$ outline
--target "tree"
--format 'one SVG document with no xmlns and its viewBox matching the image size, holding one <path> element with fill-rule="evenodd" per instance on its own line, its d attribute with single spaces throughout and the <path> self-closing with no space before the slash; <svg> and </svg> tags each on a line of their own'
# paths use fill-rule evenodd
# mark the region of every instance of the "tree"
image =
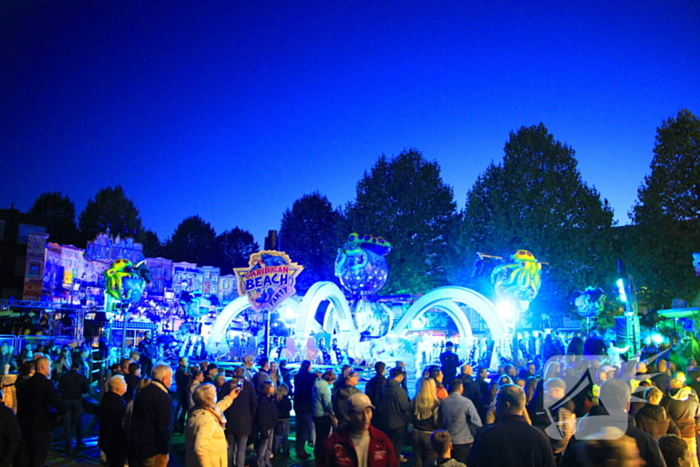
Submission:
<svg viewBox="0 0 700 467">
<path fill-rule="evenodd" d="M 573 149 L 555 140 L 544 125 L 523 127 L 515 133 L 511 132 L 502 164 L 492 164 L 477 179 L 467 196 L 462 228 L 462 233 L 468 254 L 476 260 L 476 251 L 507 258 L 518 249 L 530 250 L 537 259 L 549 263 L 542 273 L 543 281 L 539 296 L 532 304 L 532 309 L 544 312 L 562 311 L 568 307 L 568 297 L 574 290 L 593 285 L 604 285 L 614 273 L 614 262 L 611 258 L 609 236 L 614 216 L 606 200 L 601 200 L 599 192 L 582 181 Z M 489 283 L 488 290 L 493 290 Z"/>
<path fill-rule="evenodd" d="M 665 120 L 657 130 L 650 175 L 646 176 L 638 191 L 638 198 L 630 215 L 636 227 L 636 241 L 627 249 L 630 254 L 629 262 L 638 284 L 644 287 L 643 299 L 655 307 L 670 305 L 673 298 L 691 299 L 699 291 L 692 265 L 692 253 L 700 251 L 700 120 L 688 110 L 682 109 L 676 117 Z"/>
<path fill-rule="evenodd" d="M 143 253 L 145 257 L 150 258 L 161 257 L 164 253 L 164 247 L 158 236 L 155 232 L 148 229 L 144 229 L 136 234 L 136 241 L 142 244 L 143 248 Z"/>
<path fill-rule="evenodd" d="M 75 206 L 73 202 L 67 195 L 63 195 L 59 192 L 47 192 L 39 195 L 29 210 L 28 214 L 47 220 L 49 224 L 48 225 L 49 240 L 56 243 L 63 244 L 71 244 L 78 247 L 80 242 L 79 234 L 75 220 L 76 212 Z"/>
<path fill-rule="evenodd" d="M 383 291 L 390 293 L 423 293 L 435 287 L 446 283 L 446 272 L 444 268 L 444 258 L 447 251 L 447 236 L 456 217 L 456 206 L 451 188 L 441 180 L 439 163 L 426 161 L 421 153 L 412 148 L 390 159 L 382 155 L 369 173 L 365 172 L 357 187 L 356 199 L 345 211 L 354 232 L 381 235 L 393 245 L 393 250 L 387 257 L 389 268 L 389 278 Z"/>
<path fill-rule="evenodd" d="M 118 234 L 123 237 L 136 236 L 143 228 L 139 212 L 132 200 L 127 198 L 122 186 L 104 188 L 98 191 L 94 199 L 89 199 L 86 207 L 80 215 L 79 220 L 79 225 L 82 236 L 86 240 L 94 239 L 96 235 L 109 229 L 113 235 Z"/>
<path fill-rule="evenodd" d="M 338 211 L 333 208 L 329 200 L 318 192 L 305 195 L 294 202 L 292 208 L 286 210 L 283 214 L 280 231 L 281 249 L 287 253 L 292 260 L 304 266 L 304 270 L 298 277 L 296 283 L 297 292 L 303 294 L 316 282 L 334 280 L 334 263 L 338 248 L 343 243 L 339 243 L 338 228 L 341 216 Z M 348 235 L 344 233 L 341 237 Z"/>
<path fill-rule="evenodd" d="M 216 257 L 214 265 L 220 267 L 222 275 L 229 274 L 233 274 L 233 268 L 248 267 L 250 255 L 260 250 L 259 245 L 254 239 L 253 235 L 248 231 L 236 227 L 233 229 L 227 230 L 217 236 L 215 240 Z"/>
<path fill-rule="evenodd" d="M 172 260 L 177 262 L 184 261 L 195 263 L 201 266 L 206 265 L 212 265 L 214 261 L 215 243 L 216 234 L 211 225 L 203 220 L 196 214 L 185 219 L 180 223 L 171 237 L 166 243 L 165 247 L 166 253 Z"/>
</svg>

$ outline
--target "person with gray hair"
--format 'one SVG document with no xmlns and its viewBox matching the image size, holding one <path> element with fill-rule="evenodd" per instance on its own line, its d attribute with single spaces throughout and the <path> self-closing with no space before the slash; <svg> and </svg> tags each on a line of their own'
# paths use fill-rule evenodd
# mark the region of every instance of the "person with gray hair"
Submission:
<svg viewBox="0 0 700 467">
<path fill-rule="evenodd" d="M 105 453 L 108 467 L 123 467 L 126 460 L 126 449 L 127 441 L 122 422 L 126 408 L 126 403 L 123 396 L 128 388 L 123 375 L 114 375 L 107 382 L 108 391 L 103 396 L 100 403 L 98 416 L 99 424 L 98 446 Z"/>
<path fill-rule="evenodd" d="M 478 437 L 471 450 L 467 463 L 468 467 L 484 467 L 489 466 L 510 467 L 552 467 L 556 466 L 549 439 L 544 433 L 530 425 L 524 416 L 526 396 L 522 388 L 513 384 L 508 384 L 501 387 L 496 397 L 496 422 L 486 427 Z"/>
<path fill-rule="evenodd" d="M 216 401 L 217 395 L 215 386 L 209 383 L 204 383 L 196 387 L 192 396 L 195 404 L 188 417 L 185 432 L 186 452 L 185 467 L 220 467 L 228 464 L 228 445 L 225 433 L 226 419 L 223 413 L 239 395 L 241 388 L 235 388 L 217 403 Z"/>
<path fill-rule="evenodd" d="M 134 402 L 129 437 L 129 466 L 134 467 L 166 467 L 168 463 L 172 431 L 172 402 L 169 392 L 173 376 L 172 368 L 164 364 L 159 364 L 153 370 L 153 379 L 151 383 L 140 391 Z"/>
</svg>

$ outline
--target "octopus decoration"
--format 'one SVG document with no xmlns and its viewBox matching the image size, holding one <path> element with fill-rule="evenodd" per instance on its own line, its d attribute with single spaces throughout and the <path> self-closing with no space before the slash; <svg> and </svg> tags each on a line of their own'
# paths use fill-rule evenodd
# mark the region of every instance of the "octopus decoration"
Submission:
<svg viewBox="0 0 700 467">
<path fill-rule="evenodd" d="M 519 250 L 511 256 L 512 263 L 501 265 L 493 269 L 491 277 L 492 283 L 494 283 L 496 292 L 500 297 L 522 301 L 531 301 L 537 296 L 541 283 L 541 264 L 536 259 L 532 253 L 526 250 Z"/>
<path fill-rule="evenodd" d="M 152 281 L 150 271 L 144 260 L 135 264 L 126 259 L 120 259 L 113 262 L 109 268 L 103 273 L 106 280 L 106 284 L 105 293 L 114 299 L 127 303 L 133 303 L 137 301 L 142 297 L 144 286 Z"/>
<path fill-rule="evenodd" d="M 590 318 L 603 311 L 606 298 L 604 291 L 600 288 L 596 287 L 588 287 L 583 291 L 577 291 L 574 300 L 574 304 L 576 307 L 579 315 L 584 318 Z"/>
<path fill-rule="evenodd" d="M 360 235 L 352 232 L 343 247 L 339 249 L 335 264 L 335 274 L 345 288 L 354 293 L 371 294 L 376 292 L 383 287 L 388 277 L 388 267 L 385 257 L 391 250 L 391 244 L 384 238 L 372 235 Z"/>
</svg>

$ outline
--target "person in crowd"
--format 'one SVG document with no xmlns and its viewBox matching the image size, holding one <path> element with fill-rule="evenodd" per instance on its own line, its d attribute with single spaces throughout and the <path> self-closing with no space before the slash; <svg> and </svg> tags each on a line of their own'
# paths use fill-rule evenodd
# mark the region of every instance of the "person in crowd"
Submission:
<svg viewBox="0 0 700 467">
<path fill-rule="evenodd" d="M 292 403 L 289 396 L 289 387 L 284 383 L 280 383 L 277 390 L 275 401 L 277 407 L 278 421 L 275 431 L 275 437 L 273 445 L 273 455 L 281 455 L 286 458 L 290 456 L 289 440 L 291 412 L 292 408 Z"/>
<path fill-rule="evenodd" d="M 262 385 L 266 382 L 271 381 L 269 373 L 270 367 L 270 363 L 268 357 L 261 357 L 259 360 L 259 370 L 254 374 L 252 382 L 255 388 L 259 395 L 265 395 L 262 391 Z"/>
<path fill-rule="evenodd" d="M 575 417 L 573 402 L 570 400 L 563 404 L 559 404 L 559 401 L 563 400 L 566 394 L 566 384 L 564 380 L 559 378 L 552 378 L 545 381 L 543 386 L 544 390 L 544 407 L 549 408 L 550 415 L 553 419 L 552 422 L 556 424 L 559 430 L 560 436 L 554 438 L 550 436 L 550 440 L 555 458 L 558 461 L 562 455 L 569 441 L 573 435 L 576 425 L 576 415 Z"/>
<path fill-rule="evenodd" d="M 154 360 L 157 358 L 157 351 L 156 346 L 151 337 L 151 331 L 144 331 L 144 338 L 138 343 L 138 350 L 140 354 L 140 357 L 138 361 L 140 363 L 143 375 L 150 377 L 152 372 Z"/>
<path fill-rule="evenodd" d="M 128 402 L 126 408 L 123 423 L 125 432 L 127 437 L 127 441 L 130 441 L 131 437 L 131 423 L 134 405 L 134 399 Z M 141 379 L 135 392 L 134 398 L 146 387 L 151 384 L 152 380 L 149 378 L 145 377 Z"/>
<path fill-rule="evenodd" d="M 151 383 L 140 391 L 134 401 L 130 431 L 129 463 L 131 467 L 166 467 L 168 463 L 172 429 L 172 403 L 169 392 L 173 376 L 171 366 L 161 364 L 154 367 L 152 373 L 153 377 Z"/>
<path fill-rule="evenodd" d="M 29 361 L 22 364 L 20 368 L 20 373 L 15 383 L 16 387 L 18 387 L 25 382 L 35 375 L 36 369 L 36 363 L 33 361 Z"/>
<path fill-rule="evenodd" d="M 124 376 L 126 376 L 129 372 L 129 365 L 135 361 L 130 358 L 124 358 L 122 359 L 121 359 L 119 364 L 120 366 L 120 374 Z"/>
<path fill-rule="evenodd" d="M 310 432 L 312 424 L 313 408 L 313 387 L 316 379 L 316 374 L 311 372 L 311 362 L 304 359 L 298 372 L 294 377 L 294 408 L 296 419 L 296 457 L 300 460 L 307 460 L 309 457 L 305 450 L 305 446 L 310 437 Z"/>
<path fill-rule="evenodd" d="M 534 361 L 529 361 L 520 371 L 518 375 L 518 378 L 526 380 L 530 377 L 534 377 L 536 375 L 537 369 L 536 365 Z"/>
<path fill-rule="evenodd" d="M 398 467 L 398 463 L 390 440 L 386 434 L 370 425 L 374 408 L 368 396 L 358 391 L 347 399 L 345 410 L 350 420 L 346 425 L 335 432 L 325 441 L 322 456 L 317 462 L 317 467 L 334 467 L 338 466 L 353 467 Z"/>
<path fill-rule="evenodd" d="M 417 378 L 415 389 L 415 393 L 417 394 L 420 390 L 421 385 L 423 381 L 430 378 L 431 367 L 427 367 L 422 370 L 421 377 Z"/>
<path fill-rule="evenodd" d="M 677 375 L 669 382 L 669 389 L 666 395 L 662 400 L 661 404 L 676 424 L 680 431 L 680 435 L 688 444 L 691 456 L 692 466 L 698 467 L 696 434 L 700 429 L 700 403 L 697 396 L 692 392 L 691 388 L 685 385 L 684 380 Z"/>
<path fill-rule="evenodd" d="M 380 410 L 381 396 L 381 392 L 387 381 L 385 374 L 386 368 L 386 364 L 383 362 L 376 362 L 374 366 L 376 374 L 367 383 L 365 387 L 365 394 L 369 397 L 372 402 L 372 404 Z M 379 427 L 379 417 L 373 417 L 372 423 L 374 427 Z"/>
<path fill-rule="evenodd" d="M 347 411 L 347 401 L 351 395 L 360 392 L 356 387 L 359 382 L 359 374 L 354 371 L 350 371 L 340 385 L 336 385 L 333 390 L 331 398 L 333 412 L 337 418 L 338 428 L 343 428 L 349 421 L 349 417 Z"/>
<path fill-rule="evenodd" d="M 524 391 L 518 385 L 507 385 L 500 387 L 496 399 L 496 412 L 497 422 L 486 427 L 480 434 L 473 445 L 466 464 L 470 467 L 498 466 L 503 467 L 552 467 L 556 465 L 548 437 L 541 431 L 529 424 L 524 416 L 526 399 Z"/>
<path fill-rule="evenodd" d="M 655 385 L 646 389 L 644 396 L 646 403 L 642 408 L 638 410 L 634 416 L 637 428 L 649 433 L 655 440 L 666 434 L 671 434 L 680 435 L 680 432 L 675 422 L 667 413 L 664 407 L 659 406 L 664 394 Z"/>
<path fill-rule="evenodd" d="M 445 347 L 445 351 L 441 353 L 439 357 L 441 365 L 441 370 L 446 380 L 449 381 L 457 375 L 457 369 L 459 365 L 459 358 L 454 352 L 454 345 L 451 341 L 447 341 Z"/>
<path fill-rule="evenodd" d="M 287 359 L 281 359 L 279 363 L 279 371 L 282 382 L 284 382 L 289 387 L 289 391 L 290 395 L 293 394 L 292 379 L 291 370 L 287 366 Z"/>
<path fill-rule="evenodd" d="M 65 450 L 69 451 L 71 447 L 72 430 L 75 429 L 76 442 L 76 449 L 80 449 L 85 447 L 82 437 L 82 401 L 83 395 L 88 393 L 89 389 L 89 382 L 86 376 L 79 372 L 80 366 L 78 362 L 72 362 L 70 371 L 64 374 L 61 378 L 58 385 L 58 391 L 61 395 L 65 403 L 67 411 L 62 420 L 63 424 Z"/>
<path fill-rule="evenodd" d="M 129 363 L 128 372 L 124 377 L 127 384 L 127 390 L 124 396 L 125 400 L 127 403 L 133 400 L 135 392 L 138 387 L 141 380 L 141 367 L 140 363 L 134 362 Z"/>
<path fill-rule="evenodd" d="M 235 368 L 232 381 L 225 385 L 225 390 L 221 393 L 225 395 L 235 389 L 240 388 L 238 396 L 224 413 L 228 421 L 225 432 L 228 443 L 228 467 L 244 467 L 247 441 L 248 437 L 253 434 L 253 422 L 255 418 L 258 404 L 257 394 L 252 384 L 245 379 L 245 369 L 239 366 Z"/>
<path fill-rule="evenodd" d="M 209 363 L 205 372 L 204 384 L 205 383 L 213 384 L 214 377 L 218 374 L 219 374 L 219 370 L 217 365 L 214 363 Z"/>
<path fill-rule="evenodd" d="M 664 462 L 655 439 L 650 435 L 634 426 L 634 422 L 627 412 L 631 396 L 630 387 L 624 380 L 614 378 L 604 382 L 600 389 L 600 399 L 605 406 L 596 406 L 587 417 L 583 417 L 579 422 L 578 430 L 569 442 L 562 457 L 560 467 L 578 467 L 584 465 L 580 456 L 581 448 L 579 444 L 587 442 L 587 438 L 594 437 L 600 430 L 602 426 L 617 428 L 635 441 L 640 455 L 648 467 L 662 467 Z"/>
<path fill-rule="evenodd" d="M 240 389 L 236 388 L 230 392 L 221 400 L 217 402 L 216 390 L 213 385 L 206 383 L 196 386 L 193 396 L 195 405 L 188 418 L 185 433 L 185 467 L 225 467 L 227 463 L 227 442 L 224 430 L 227 422 L 223 413 L 239 395 Z"/>
<path fill-rule="evenodd" d="M 16 416 L 12 409 L 6 406 L 4 402 L 4 393 L 0 389 L 0 467 L 12 467 L 16 462 L 17 455 L 21 446 L 22 438 L 18 421 Z"/>
<path fill-rule="evenodd" d="M 532 376 L 534 377 L 529 377 L 526 381 L 525 387 L 523 388 L 526 394 L 526 403 L 529 404 L 534 397 L 537 387 L 539 380 L 536 376 Z"/>
<path fill-rule="evenodd" d="M 190 379 L 187 388 L 187 393 L 188 397 L 187 404 L 187 410 L 190 411 L 194 406 L 193 393 L 195 388 L 204 382 L 204 374 L 201 370 L 193 369 L 191 372 Z"/>
<path fill-rule="evenodd" d="M 347 379 L 347 375 L 352 371 L 352 366 L 346 364 L 341 367 L 341 372 L 333 386 L 333 390 L 334 390 L 344 384 L 345 380 Z"/>
<path fill-rule="evenodd" d="M 440 409 L 440 413 L 441 427 L 449 432 L 453 443 L 452 454 L 455 459 L 460 462 L 465 463 L 474 442 L 473 432 L 482 427 L 482 422 L 474 405 L 471 400 L 462 396 L 463 390 L 463 381 L 459 378 L 453 378 L 450 382 L 450 395 L 441 402 Z"/>
<path fill-rule="evenodd" d="M 217 392 L 217 400 L 221 400 L 223 397 L 223 393 L 226 382 L 226 380 L 224 374 L 219 373 L 214 376 L 213 381 L 211 384 L 213 384 Z"/>
<path fill-rule="evenodd" d="M 7 375 L 10 373 L 10 369 L 12 365 L 12 352 L 9 345 L 4 341 L 0 347 L 0 375 Z"/>
<path fill-rule="evenodd" d="M 407 368 L 405 362 L 401 361 L 396 361 L 396 366 L 397 368 L 401 368 L 404 373 L 408 375 Z M 408 390 L 407 379 L 409 378 L 404 378 L 404 379 L 401 384 L 402 387 L 406 392 L 408 395 Z"/>
<path fill-rule="evenodd" d="M 21 384 L 16 385 L 17 409 L 17 416 L 22 434 L 25 454 L 24 465 L 28 467 L 44 467 L 48 454 L 52 438 L 52 433 L 55 428 L 59 417 L 65 415 L 67 409 L 64 402 L 51 381 L 51 363 L 46 357 L 40 357 L 35 362 L 36 370 L 34 375 Z"/>
<path fill-rule="evenodd" d="M 466 465 L 452 458 L 452 450 L 453 446 L 449 432 L 445 430 L 436 430 L 431 434 L 430 439 L 431 450 L 438 455 L 428 464 L 428 467 L 466 467 Z"/>
<path fill-rule="evenodd" d="M 256 425 L 259 429 L 260 435 L 257 452 L 257 461 L 258 467 L 272 467 L 271 460 L 272 450 L 274 439 L 274 431 L 278 421 L 278 417 L 277 406 L 275 402 L 275 389 L 271 381 L 264 381 L 261 386 L 256 415 Z"/>
<path fill-rule="evenodd" d="M 433 447 L 431 440 L 431 434 L 439 429 L 439 413 L 440 401 L 437 397 L 434 380 L 428 378 L 423 382 L 418 393 L 411 403 L 411 419 L 414 427 L 412 435 L 412 445 L 414 456 L 414 467 L 423 467 L 431 463 L 436 457 L 436 452 Z"/>
<path fill-rule="evenodd" d="M 671 434 L 661 436 L 658 440 L 658 444 L 664 459 L 667 467 L 690 467 L 692 464 L 690 453 L 687 442 L 678 436 Z"/>
<path fill-rule="evenodd" d="M 246 380 L 252 383 L 255 372 L 253 368 L 254 366 L 254 359 L 252 355 L 246 355 L 243 359 L 244 375 Z"/>
<path fill-rule="evenodd" d="M 331 397 L 331 392 L 330 388 L 336 380 L 336 374 L 331 370 L 327 370 L 321 377 L 315 381 L 313 388 L 314 412 L 313 411 L 316 440 L 314 447 L 314 457 L 319 460 L 323 444 L 330 434 L 333 427 L 337 427 L 337 419 L 334 414 Z"/>
<path fill-rule="evenodd" d="M 668 390 L 670 382 L 672 378 L 668 370 L 668 362 L 664 359 L 660 359 L 656 361 L 657 369 L 657 374 L 651 378 L 653 384 L 660 390 L 664 393 Z"/>
<path fill-rule="evenodd" d="M 444 378 L 442 371 L 437 367 L 433 367 L 430 372 L 430 378 L 433 379 L 436 384 L 436 389 L 437 397 L 442 400 L 448 397 L 448 393 L 443 384 Z"/>
<path fill-rule="evenodd" d="M 175 433 L 184 433 L 185 420 L 189 407 L 189 391 L 190 373 L 188 365 L 189 363 L 187 357 L 181 357 L 178 362 L 178 365 L 175 372 L 176 396 L 176 400 L 177 404 L 175 418 Z"/>
<path fill-rule="evenodd" d="M 381 404 L 384 421 L 384 430 L 391 440 L 395 450 L 397 461 L 402 462 L 401 451 L 403 444 L 408 423 L 410 419 L 410 402 L 407 394 L 401 385 L 406 376 L 401 368 L 397 367 L 391 370 L 391 378 L 387 382 L 382 392 Z"/>
<path fill-rule="evenodd" d="M 65 373 L 69 372 L 72 367 L 72 361 L 70 353 L 70 347 L 64 345 L 61 349 L 59 356 L 54 363 L 54 369 L 53 373 L 57 381 L 60 381 L 61 376 Z"/>
<path fill-rule="evenodd" d="M 275 388 L 278 388 L 282 382 L 280 377 L 279 370 L 277 362 L 272 361 L 274 362 L 270 362 L 270 368 L 268 372 L 270 379 L 270 381 L 272 381 Z"/>
<path fill-rule="evenodd" d="M 103 396 L 100 402 L 98 415 L 99 423 L 98 446 L 105 454 L 108 467 L 124 467 L 126 459 L 126 450 L 127 440 L 122 421 L 124 417 L 126 409 L 126 403 L 123 397 L 127 389 L 126 383 L 122 375 L 114 375 L 107 381 L 108 391 Z"/>
<path fill-rule="evenodd" d="M 580 456 L 585 467 L 640 467 L 645 465 L 639 454 L 638 448 L 634 440 L 616 427 L 605 427 L 600 432 L 585 443 L 580 446 L 582 451 Z"/>
<path fill-rule="evenodd" d="M 482 396 L 481 393 L 480 385 L 473 377 L 473 370 L 471 365 L 466 364 L 461 367 L 460 379 L 462 380 L 464 389 L 463 396 L 469 398 L 477 409 L 477 413 L 480 409 Z"/>
</svg>

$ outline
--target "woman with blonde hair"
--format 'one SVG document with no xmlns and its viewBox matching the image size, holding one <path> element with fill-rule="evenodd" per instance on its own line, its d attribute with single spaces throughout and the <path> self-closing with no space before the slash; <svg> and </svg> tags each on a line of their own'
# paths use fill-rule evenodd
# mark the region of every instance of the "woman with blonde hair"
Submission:
<svg viewBox="0 0 700 467">
<path fill-rule="evenodd" d="M 428 378 L 423 380 L 418 393 L 411 404 L 412 419 L 414 427 L 412 439 L 412 446 L 414 454 L 414 467 L 422 467 L 426 465 L 436 458 L 436 454 L 433 450 L 430 441 L 430 435 L 436 430 L 440 428 L 438 424 L 438 410 L 440 405 L 440 401 L 437 395 L 437 390 L 435 380 L 431 378 Z"/>
</svg>

